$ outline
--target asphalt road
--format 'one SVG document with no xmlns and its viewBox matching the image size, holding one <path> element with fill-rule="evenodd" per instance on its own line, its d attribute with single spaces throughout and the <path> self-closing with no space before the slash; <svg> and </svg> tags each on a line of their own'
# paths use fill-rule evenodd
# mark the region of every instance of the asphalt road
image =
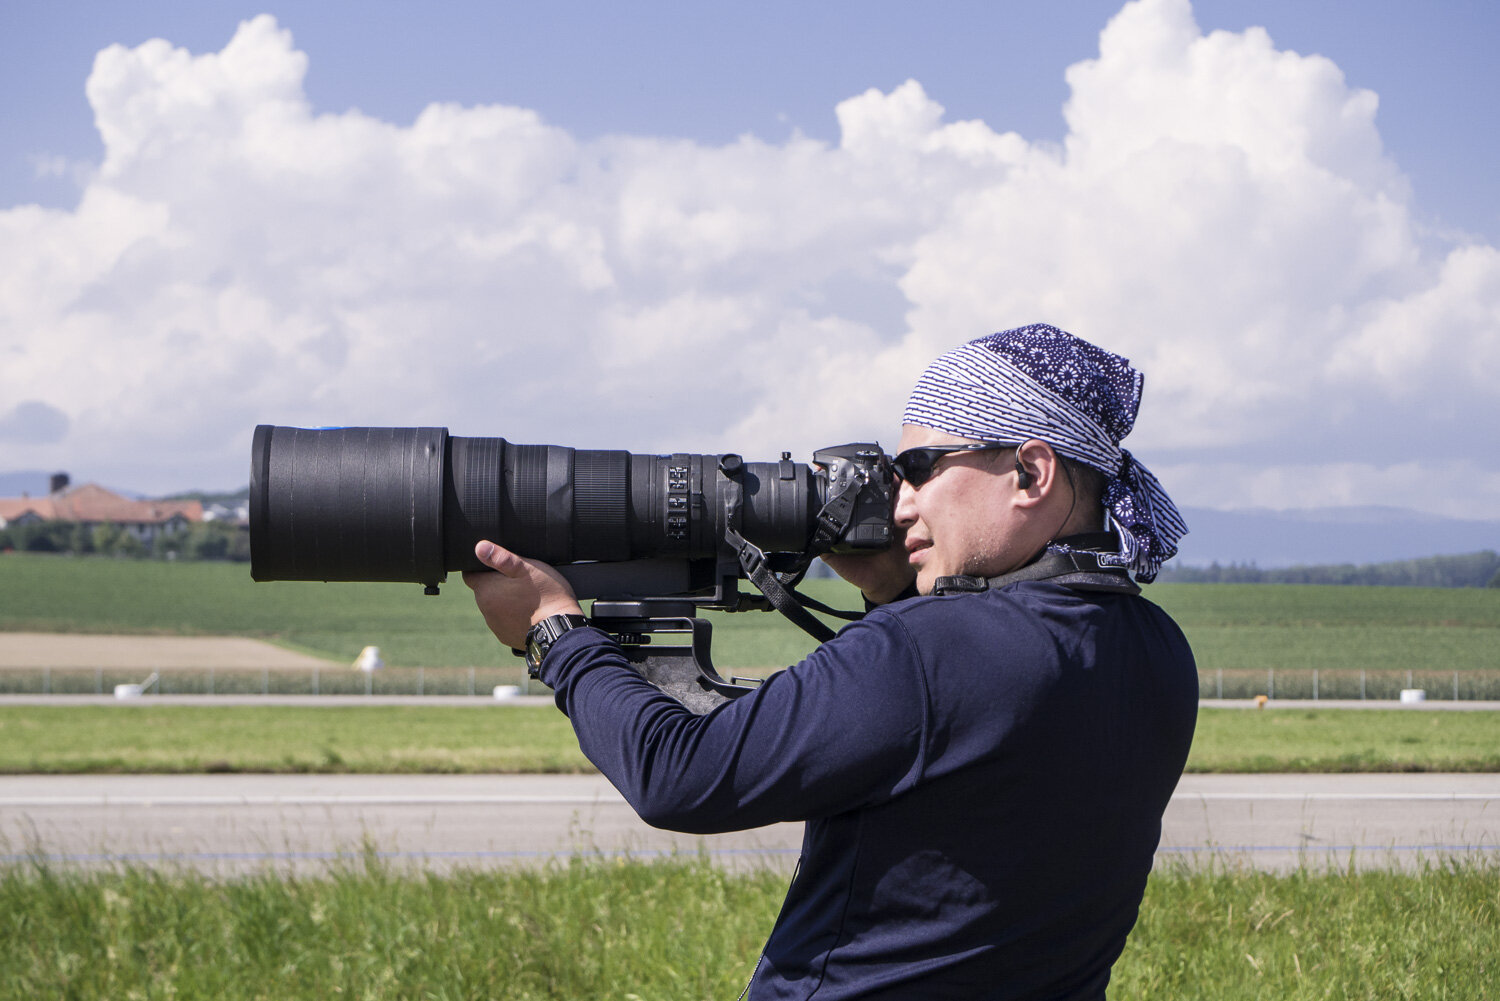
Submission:
<svg viewBox="0 0 1500 1001">
<path fill-rule="evenodd" d="M 771 865 L 791 870 L 800 842 L 801 826 L 786 824 L 736 834 L 704 837 L 659 832 L 641 823 L 607 782 L 596 776 L 269 776 L 265 775 L 119 776 L 0 776 L 0 863 L 14 864 L 36 856 L 65 867 L 115 864 L 182 865 L 225 875 L 270 867 L 308 873 L 371 850 L 395 865 L 433 870 L 537 863 L 582 852 L 650 857 L 673 852 L 705 853 L 726 866 Z M 1185 776 L 1166 814 L 1158 864 L 1197 864 L 1213 860 L 1283 872 L 1297 866 L 1409 867 L 1451 857 L 1500 859 L 1500 775 Z"/>
</svg>

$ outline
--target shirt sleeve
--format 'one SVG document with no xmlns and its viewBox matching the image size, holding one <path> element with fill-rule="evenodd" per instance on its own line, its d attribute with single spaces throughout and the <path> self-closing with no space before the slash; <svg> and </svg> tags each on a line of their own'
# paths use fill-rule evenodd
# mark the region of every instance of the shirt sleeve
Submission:
<svg viewBox="0 0 1500 1001">
<path fill-rule="evenodd" d="M 655 688 L 630 668 L 614 639 L 596 629 L 570 630 L 554 644 L 543 667 L 543 681 L 555 689 L 557 704 L 570 718 L 584 752 L 648 824 L 688 833 L 714 833 L 832 815 L 885 800 L 910 787 L 921 776 L 928 742 L 928 696 L 918 649 L 897 615 L 877 611 L 846 628 L 800 663 L 769 678 L 754 691 L 699 717 Z"/>
</svg>

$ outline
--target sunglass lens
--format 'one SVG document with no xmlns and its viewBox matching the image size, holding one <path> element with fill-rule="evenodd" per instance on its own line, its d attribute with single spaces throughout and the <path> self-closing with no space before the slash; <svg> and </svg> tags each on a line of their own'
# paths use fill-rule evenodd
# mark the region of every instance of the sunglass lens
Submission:
<svg viewBox="0 0 1500 1001">
<path fill-rule="evenodd" d="M 909 450 L 898 455 L 893 463 L 896 473 L 914 488 L 922 486 L 930 477 L 935 457 L 923 448 Z"/>
</svg>

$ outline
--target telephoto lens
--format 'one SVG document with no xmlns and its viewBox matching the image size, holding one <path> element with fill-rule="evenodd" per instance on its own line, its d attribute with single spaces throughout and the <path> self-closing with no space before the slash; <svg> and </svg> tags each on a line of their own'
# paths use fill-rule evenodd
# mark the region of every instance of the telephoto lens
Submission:
<svg viewBox="0 0 1500 1001">
<path fill-rule="evenodd" d="M 692 561 L 722 558 L 728 527 L 767 553 L 807 551 L 828 493 L 827 474 L 791 460 L 739 463 L 732 478 L 722 470 L 724 456 L 696 454 L 648 455 L 547 445 L 517 445 L 502 438 L 452 437 L 445 428 L 300 428 L 260 425 L 253 438 L 250 498 L 252 576 L 255 580 L 406 581 L 435 587 L 448 572 L 481 568 L 472 551 L 477 540 L 488 538 L 522 555 L 557 565 L 642 560 Z"/>
</svg>

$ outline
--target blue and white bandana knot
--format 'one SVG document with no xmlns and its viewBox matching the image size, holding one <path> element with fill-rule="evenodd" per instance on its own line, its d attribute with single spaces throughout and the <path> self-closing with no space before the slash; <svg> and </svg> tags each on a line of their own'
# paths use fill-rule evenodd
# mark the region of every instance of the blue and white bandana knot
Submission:
<svg viewBox="0 0 1500 1001">
<path fill-rule="evenodd" d="M 1102 499 L 1121 541 L 1121 553 L 1100 555 L 1100 564 L 1127 567 L 1144 583 L 1153 580 L 1162 563 L 1176 554 L 1178 540 L 1188 532 L 1185 522 L 1156 477 L 1123 448 L 1123 465 L 1118 475 L 1107 482 Z"/>
<path fill-rule="evenodd" d="M 1102 500 L 1122 541 L 1119 554 L 1101 556 L 1101 563 L 1126 567 L 1144 583 L 1154 579 L 1162 563 L 1176 554 L 1178 541 L 1187 531 L 1185 524 L 1157 478 L 1119 445 L 1136 420 L 1144 379 L 1125 359 L 1048 324 L 1034 324 L 982 337 L 942 355 L 922 374 L 908 402 L 902 421 L 966 438 L 1020 443 L 1034 438 L 1048 442 L 1059 454 L 1098 469 L 1108 477 Z"/>
</svg>

